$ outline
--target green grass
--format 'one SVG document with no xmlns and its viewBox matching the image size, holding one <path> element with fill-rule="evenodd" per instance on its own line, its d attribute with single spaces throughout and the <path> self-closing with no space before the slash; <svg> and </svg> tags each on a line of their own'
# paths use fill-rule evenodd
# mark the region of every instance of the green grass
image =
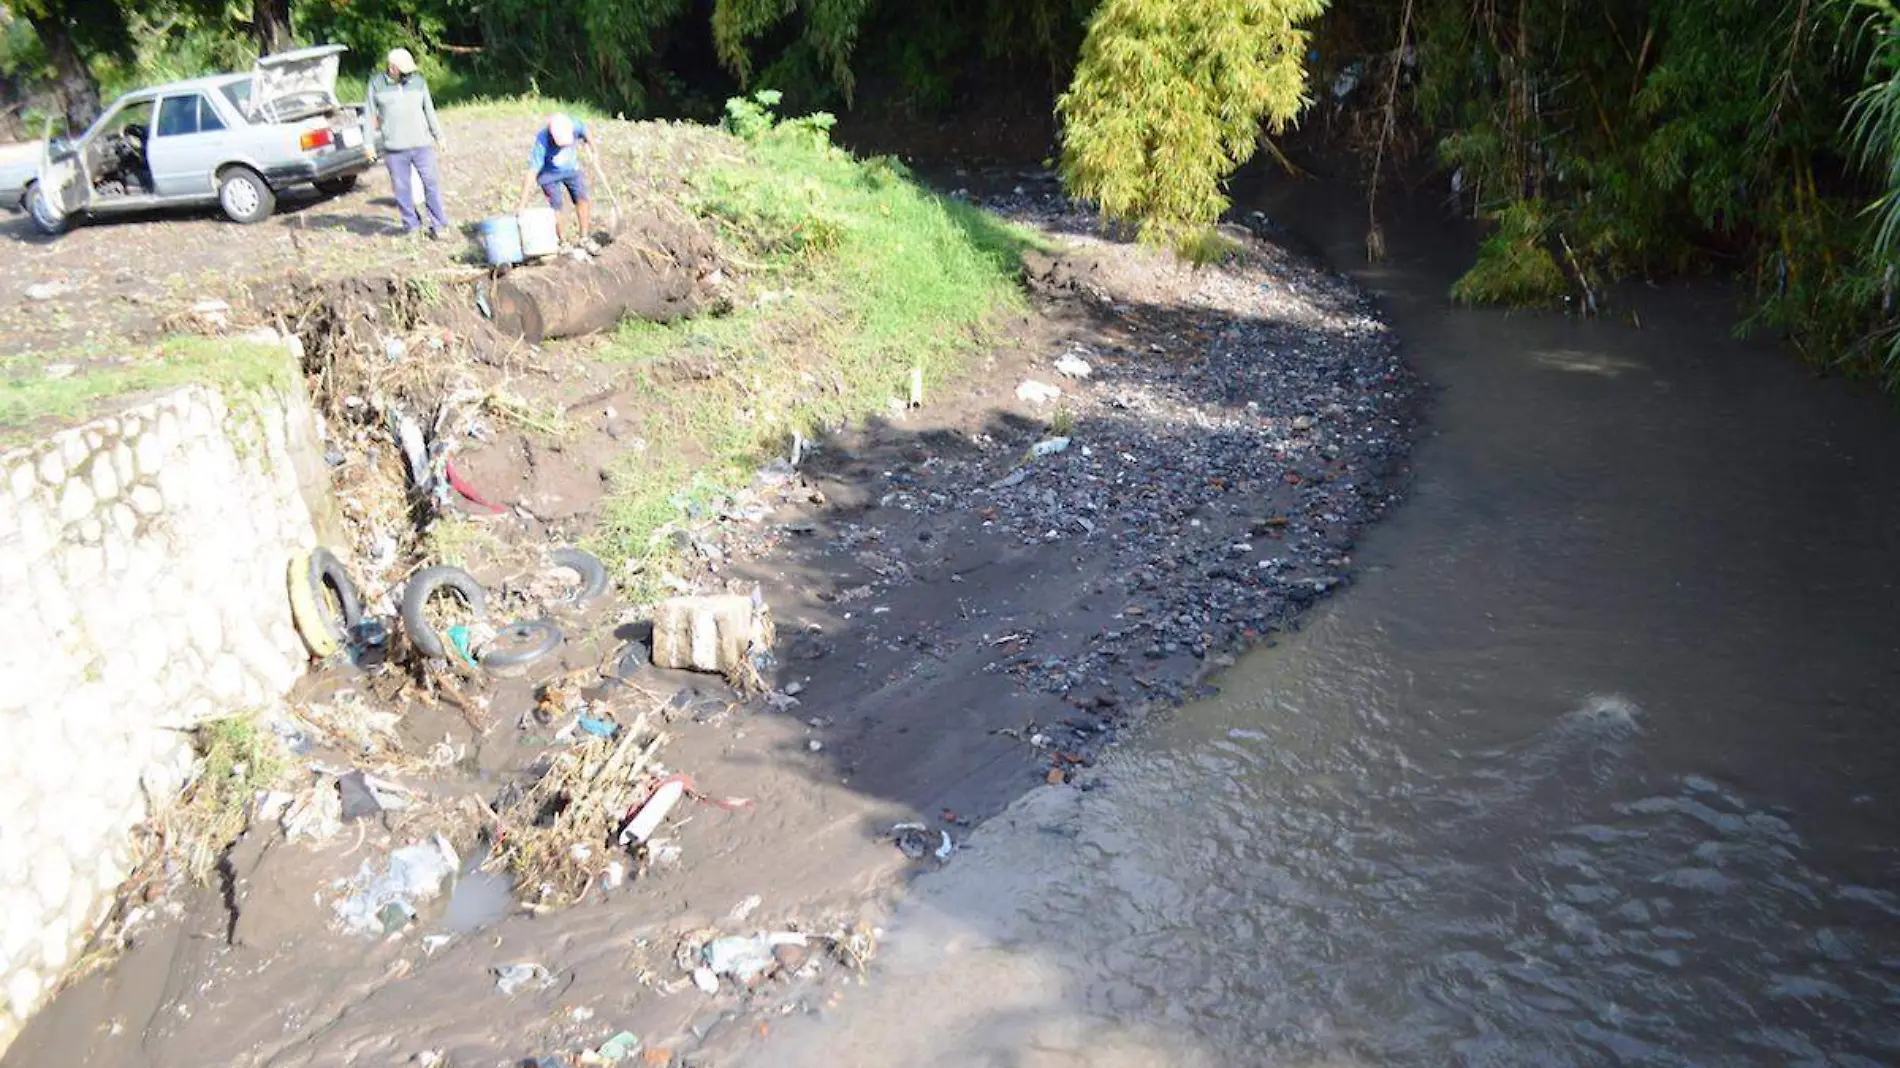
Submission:
<svg viewBox="0 0 1900 1068">
<path fill-rule="evenodd" d="M 535 118 L 558 111 L 583 121 L 601 121 L 612 117 L 596 106 L 585 102 L 541 96 L 537 94 L 519 95 L 471 95 L 440 105 L 441 112 L 473 118 Z M 442 94 L 431 90 L 439 102 Z"/>
<path fill-rule="evenodd" d="M 175 337 L 159 343 L 143 356 L 112 364 L 80 366 L 62 378 L 47 374 L 46 368 L 61 363 L 57 354 L 31 353 L 0 360 L 0 442 L 11 443 L 25 436 L 29 429 L 46 422 L 67 422 L 82 419 L 113 398 L 192 383 L 249 390 L 289 383 L 295 372 L 288 354 L 280 346 L 230 339 Z"/>
<path fill-rule="evenodd" d="M 249 821 L 254 794 L 278 784 L 291 765 L 275 735 L 249 714 L 241 714 L 206 722 L 196 729 L 195 739 L 200 758 L 199 775 L 187 789 L 170 830 L 171 844 L 194 880 L 207 883 L 225 849 L 243 832 Z"/>
<path fill-rule="evenodd" d="M 603 356 L 630 366 L 632 386 L 640 391 L 648 452 L 627 458 L 616 470 L 596 549 L 613 562 L 662 563 L 669 550 L 654 535 L 681 515 L 682 499 L 711 497 L 743 484 L 762 460 L 784 454 L 793 431 L 811 434 L 886 409 L 891 398 L 907 398 L 912 368 L 922 368 L 927 395 L 959 373 L 998 311 L 1020 307 L 1020 255 L 1035 241 L 1030 232 L 922 189 L 899 164 L 886 159 L 856 160 L 827 141 L 828 116 L 778 122 L 761 104 L 743 100 L 732 105 L 732 130 L 748 143 L 745 162 L 693 176 L 691 209 L 714 228 L 730 258 L 750 271 L 750 296 L 732 313 L 667 325 L 631 321 L 620 329 Z M 682 359 L 715 370 L 711 380 L 683 382 L 667 366 Z"/>
</svg>

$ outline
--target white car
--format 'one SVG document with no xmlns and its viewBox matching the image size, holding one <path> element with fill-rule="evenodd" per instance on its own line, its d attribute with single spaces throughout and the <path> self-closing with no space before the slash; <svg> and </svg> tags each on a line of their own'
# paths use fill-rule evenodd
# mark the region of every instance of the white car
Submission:
<svg viewBox="0 0 1900 1068">
<path fill-rule="evenodd" d="M 274 214 L 277 193 L 306 183 L 329 195 L 348 191 L 372 162 L 372 146 L 358 110 L 337 101 L 335 83 L 343 46 L 330 44 L 260 58 L 251 73 L 219 75 L 142 89 L 119 98 L 81 136 L 69 141 L 46 138 L 31 176 L 21 177 L 17 164 L 12 170 L 18 190 L 7 188 L 7 170 L 0 170 L 0 202 L 19 204 L 44 233 L 58 234 L 83 217 L 182 205 L 217 204 L 234 222 L 257 223 Z"/>
</svg>

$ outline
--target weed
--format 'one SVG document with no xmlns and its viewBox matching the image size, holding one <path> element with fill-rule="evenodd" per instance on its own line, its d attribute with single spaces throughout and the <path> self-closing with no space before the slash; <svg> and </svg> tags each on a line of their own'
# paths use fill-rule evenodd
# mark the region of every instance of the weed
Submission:
<svg viewBox="0 0 1900 1068">
<path fill-rule="evenodd" d="M 444 514 L 430 523 L 422 539 L 422 550 L 425 558 L 435 563 L 467 568 L 472 564 L 490 560 L 499 554 L 502 545 L 490 526 L 461 516 Z"/>
<path fill-rule="evenodd" d="M 643 565 L 632 570 L 652 579 L 675 549 L 662 533 L 686 508 L 741 485 L 761 459 L 778 451 L 794 431 L 815 434 L 884 407 L 889 397 L 907 395 L 912 367 L 922 367 L 927 384 L 939 385 L 959 370 L 995 312 L 1019 306 L 1020 255 L 1034 240 L 1029 233 L 974 208 L 930 194 L 896 160 L 857 160 L 828 142 L 829 116 L 780 121 L 770 110 L 777 98 L 769 92 L 728 105 L 728 127 L 747 144 L 743 160 L 711 167 L 692 178 L 690 208 L 713 226 L 735 260 L 751 257 L 751 298 L 730 314 L 667 325 L 639 322 L 624 325 L 602 355 L 630 366 L 629 383 L 640 392 L 641 433 L 653 446 L 618 463 L 596 548 L 611 561 Z"/>
<path fill-rule="evenodd" d="M 1553 302 L 1567 293 L 1570 283 L 1546 243 L 1550 225 L 1537 201 L 1514 202 L 1495 215 L 1496 229 L 1482 244 L 1475 265 L 1452 286 L 1451 296 L 1465 303 L 1495 303 L 1509 305 L 1533 305 Z"/>
<path fill-rule="evenodd" d="M 199 755 L 198 774 L 186 790 L 180 804 L 169 813 L 165 834 L 168 845 L 194 881 L 208 882 L 224 852 L 249 824 L 254 794 L 278 783 L 290 766 L 277 737 L 250 714 L 241 714 L 209 721 L 196 728 L 194 740 Z"/>
<path fill-rule="evenodd" d="M 1074 413 L 1065 406 L 1058 406 L 1051 419 L 1049 426 L 1049 436 L 1054 437 L 1071 437 L 1074 427 Z"/>
<path fill-rule="evenodd" d="M 532 431 L 547 439 L 558 440 L 571 436 L 573 429 L 564 412 L 557 404 L 534 402 L 502 389 L 497 389 L 484 396 L 482 403 L 486 412 L 526 430 Z"/>
</svg>

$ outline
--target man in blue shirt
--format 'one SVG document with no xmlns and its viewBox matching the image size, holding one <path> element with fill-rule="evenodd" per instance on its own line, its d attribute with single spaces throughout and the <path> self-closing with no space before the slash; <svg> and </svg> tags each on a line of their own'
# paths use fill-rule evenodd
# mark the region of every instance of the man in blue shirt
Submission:
<svg viewBox="0 0 1900 1068">
<path fill-rule="evenodd" d="M 583 125 L 566 115 L 558 113 L 550 116 L 536 136 L 530 156 L 529 170 L 522 188 L 521 206 L 526 208 L 531 190 L 538 185 L 552 208 L 559 212 L 563 205 L 563 196 L 572 201 L 577 211 L 579 227 L 576 243 L 584 243 L 590 236 L 591 204 L 582 170 L 580 153 L 583 145 L 593 150 L 594 143 Z"/>
</svg>

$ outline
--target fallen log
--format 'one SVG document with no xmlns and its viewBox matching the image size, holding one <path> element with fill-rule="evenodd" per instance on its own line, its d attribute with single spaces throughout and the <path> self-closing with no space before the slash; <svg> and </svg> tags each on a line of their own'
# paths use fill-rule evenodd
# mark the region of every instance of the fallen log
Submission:
<svg viewBox="0 0 1900 1068">
<path fill-rule="evenodd" d="M 690 316 L 698 310 L 705 294 L 701 279 L 714 268 L 710 244 L 696 228 L 648 218 L 638 220 L 596 256 L 581 261 L 565 256 L 546 264 L 515 269 L 496 282 L 490 301 L 495 328 L 533 343 L 588 334 L 610 328 L 629 315 L 664 323 Z"/>
</svg>

